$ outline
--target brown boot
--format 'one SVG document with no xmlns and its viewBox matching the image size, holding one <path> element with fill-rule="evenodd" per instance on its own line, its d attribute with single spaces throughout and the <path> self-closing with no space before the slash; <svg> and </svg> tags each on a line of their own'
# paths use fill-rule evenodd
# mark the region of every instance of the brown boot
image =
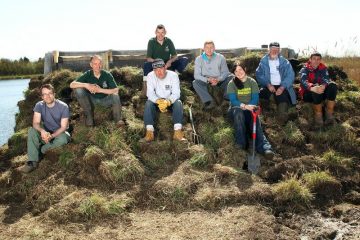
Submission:
<svg viewBox="0 0 360 240">
<path fill-rule="evenodd" d="M 184 134 L 182 130 L 175 130 L 174 132 L 173 139 L 179 141 L 186 141 L 185 137 L 184 139 Z"/>
<path fill-rule="evenodd" d="M 146 130 L 146 133 L 144 138 L 140 140 L 142 141 L 140 142 L 149 142 L 154 141 L 154 131 Z"/>
<path fill-rule="evenodd" d="M 324 122 L 323 121 L 323 115 L 322 108 L 322 104 L 313 104 L 314 116 L 314 125 L 315 129 L 319 129 L 319 128 L 323 127 Z"/>
<path fill-rule="evenodd" d="M 335 119 L 333 113 L 334 113 L 335 101 L 327 101 L 326 108 L 326 116 L 325 125 L 333 125 L 335 123 Z"/>
</svg>

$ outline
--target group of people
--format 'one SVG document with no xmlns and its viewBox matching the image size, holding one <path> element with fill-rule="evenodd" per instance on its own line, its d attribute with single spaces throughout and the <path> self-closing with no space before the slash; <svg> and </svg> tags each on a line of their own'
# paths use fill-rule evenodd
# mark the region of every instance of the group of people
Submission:
<svg viewBox="0 0 360 240">
<path fill-rule="evenodd" d="M 230 73 L 225 57 L 215 51 L 215 45 L 213 41 L 205 41 L 203 48 L 203 53 L 195 59 L 193 87 L 202 102 L 204 110 L 210 110 L 218 105 L 209 92 L 209 88 L 218 87 L 224 91 L 224 99 L 230 102 L 228 113 L 229 119 L 233 125 L 235 133 L 235 142 L 240 149 L 248 149 L 250 132 L 253 127 L 251 112 L 256 111 L 260 102 L 263 108 L 268 108 L 271 95 L 275 99 L 279 120 L 283 125 L 287 120 L 289 106 L 296 105 L 296 94 L 293 88 L 295 74 L 289 61 L 280 54 L 280 45 L 277 41 L 270 43 L 268 53 L 262 58 L 256 71 L 256 81 L 247 75 L 247 69 L 243 62 L 235 61 Z M 166 36 L 166 28 L 162 25 L 157 25 L 155 32 L 156 37 L 149 39 L 146 60 L 143 67 L 144 81 L 142 92 L 147 96 L 144 113 L 144 124 L 146 132 L 142 142 L 150 142 L 154 140 L 154 126 L 157 113 L 171 111 L 174 130 L 173 139 L 177 141 L 186 141 L 182 128 L 183 114 L 183 105 L 180 99 L 180 81 L 178 76 L 186 67 L 189 61 L 187 57 L 178 57 L 173 42 Z M 42 100 L 35 105 L 32 126 L 29 130 L 27 145 L 28 161 L 24 166 L 20 167 L 20 171 L 27 173 L 33 171 L 38 165 L 40 157 L 48 150 L 69 143 L 70 137 L 67 131 L 69 120 L 69 108 L 67 104 L 55 98 L 54 88 L 49 84 L 45 84 L 40 88 Z M 95 55 L 90 58 L 90 69 L 70 84 L 85 115 L 85 126 L 94 126 L 94 105 L 98 104 L 112 108 L 113 118 L 117 125 L 122 128 L 125 124 L 121 116 L 121 104 L 117 85 L 111 73 L 102 69 L 102 60 L 100 56 Z M 314 113 L 314 123 L 318 128 L 324 125 L 323 103 L 326 102 L 325 111 L 325 124 L 333 124 L 335 120 L 333 115 L 337 90 L 336 84 L 330 81 L 327 67 L 321 62 L 322 58 L 320 53 L 316 52 L 310 55 L 309 60 L 300 71 L 301 86 L 299 94 L 304 101 L 313 103 Z M 264 134 L 258 117 L 256 123 L 256 133 L 255 150 L 270 160 L 274 155 L 271 145 Z"/>
</svg>

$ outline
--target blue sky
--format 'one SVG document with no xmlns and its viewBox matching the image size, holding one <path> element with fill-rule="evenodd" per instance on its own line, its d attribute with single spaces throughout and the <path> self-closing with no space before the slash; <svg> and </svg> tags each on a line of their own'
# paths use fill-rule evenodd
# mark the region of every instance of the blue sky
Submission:
<svg viewBox="0 0 360 240">
<path fill-rule="evenodd" d="M 160 23 L 164 24 L 168 32 L 167 36 L 171 38 L 175 44 L 176 48 L 201 48 L 205 40 L 210 39 L 214 40 L 217 48 L 258 47 L 262 44 L 267 44 L 272 41 L 279 41 L 282 47 L 292 47 L 298 52 L 308 52 L 315 48 L 322 52 L 337 56 L 346 55 L 360 55 L 360 1 L 354 0 L 307 0 L 297 1 L 275 0 L 271 1 L 261 0 L 223 0 L 219 1 L 189 0 L 176 1 L 152 0 L 131 0 L 127 1 L 115 0 L 61 0 L 57 1 L 49 0 L 0 0 L 0 20 L 1 24 L 0 51 L 0 58 L 17 59 L 24 56 L 34 60 L 53 50 L 72 51 L 146 49 L 148 39 L 153 36 L 156 25 Z"/>
</svg>

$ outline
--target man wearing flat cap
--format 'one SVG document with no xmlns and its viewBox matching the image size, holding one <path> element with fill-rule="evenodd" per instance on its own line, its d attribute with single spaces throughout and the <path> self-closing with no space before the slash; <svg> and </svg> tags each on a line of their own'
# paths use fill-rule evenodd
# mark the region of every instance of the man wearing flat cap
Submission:
<svg viewBox="0 0 360 240">
<path fill-rule="evenodd" d="M 269 101 L 271 96 L 273 94 L 277 105 L 277 109 L 280 123 L 284 125 L 287 121 L 288 116 L 287 112 L 290 105 L 296 105 L 296 95 L 293 86 L 295 75 L 291 65 L 289 61 L 280 55 L 280 44 L 277 42 L 272 42 L 269 46 L 269 52 L 262 58 L 256 71 L 256 78 L 258 82 L 261 87 L 259 96 L 263 107 L 266 109 L 269 105 Z"/>
<path fill-rule="evenodd" d="M 155 119 L 158 112 L 167 112 L 168 110 L 172 111 L 172 117 L 174 125 L 174 131 L 173 140 L 186 141 L 182 130 L 183 110 L 183 106 L 180 100 L 180 84 L 178 76 L 175 72 L 166 69 L 165 62 L 161 59 L 155 59 L 152 64 L 153 69 L 154 70 L 147 75 L 147 95 L 148 99 L 145 104 L 144 117 L 144 123 L 146 130 L 146 134 L 142 141 L 146 142 L 150 142 L 154 140 L 154 129 Z"/>
</svg>

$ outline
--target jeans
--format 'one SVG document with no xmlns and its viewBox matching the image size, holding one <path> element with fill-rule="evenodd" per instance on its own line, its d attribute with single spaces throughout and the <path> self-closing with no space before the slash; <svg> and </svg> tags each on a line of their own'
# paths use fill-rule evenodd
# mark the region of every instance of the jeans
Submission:
<svg viewBox="0 0 360 240">
<path fill-rule="evenodd" d="M 40 157 L 40 153 L 43 154 L 50 149 L 58 147 L 66 144 L 70 141 L 70 137 L 69 133 L 65 132 L 56 137 L 46 144 L 41 138 L 41 134 L 35 129 L 31 127 L 28 132 L 27 145 L 27 149 L 28 161 L 31 161 L 38 162 Z"/>
<path fill-rule="evenodd" d="M 231 107 L 228 111 L 228 116 L 233 125 L 235 132 L 235 140 L 236 144 L 240 145 L 240 147 L 244 149 L 248 148 L 249 144 L 248 140 L 252 133 L 253 125 L 253 121 L 251 112 L 247 110 L 243 110 L 239 108 Z M 265 150 L 271 150 L 271 146 L 267 139 L 264 135 L 258 116 L 256 122 L 256 133 L 255 150 L 259 153 L 264 153 Z"/>
<path fill-rule="evenodd" d="M 337 86 L 335 83 L 331 82 L 325 89 L 324 93 L 320 94 L 315 93 L 310 91 L 306 91 L 304 94 L 303 98 L 304 102 L 311 102 L 315 104 L 319 104 L 323 102 L 324 100 L 335 101 L 337 93 Z"/>
<path fill-rule="evenodd" d="M 76 88 L 75 91 L 76 96 L 79 103 L 87 116 L 92 116 L 93 114 L 94 104 L 98 104 L 105 107 L 112 107 L 113 119 L 114 117 L 115 122 L 117 122 L 121 120 L 121 104 L 119 95 L 114 94 L 110 94 L 103 98 L 96 98 L 87 90 L 83 88 Z"/>
<path fill-rule="evenodd" d="M 195 79 L 192 84 L 197 94 L 200 98 L 203 104 L 204 103 L 214 100 L 210 94 L 209 95 L 208 86 L 214 87 L 209 84 L 209 83 L 199 80 L 197 80 Z M 224 80 L 218 83 L 215 87 L 218 87 L 222 89 L 224 93 L 224 99 L 226 99 L 228 98 L 226 92 L 228 83 L 233 77 L 232 73 L 231 75 L 230 73 Z"/>
<path fill-rule="evenodd" d="M 168 70 L 175 71 L 176 69 L 179 73 L 183 72 L 189 62 L 189 59 L 186 57 L 178 57 L 178 59 L 173 62 Z M 152 66 L 152 62 L 145 62 L 143 68 L 144 76 L 146 76 L 153 70 Z"/>
<path fill-rule="evenodd" d="M 144 122 L 145 126 L 150 125 L 154 125 L 157 114 L 159 111 L 157 104 L 149 100 L 145 103 L 144 118 Z M 173 124 L 182 124 L 183 116 L 183 107 L 182 103 L 178 98 L 169 108 L 172 112 L 172 116 Z"/>
</svg>

